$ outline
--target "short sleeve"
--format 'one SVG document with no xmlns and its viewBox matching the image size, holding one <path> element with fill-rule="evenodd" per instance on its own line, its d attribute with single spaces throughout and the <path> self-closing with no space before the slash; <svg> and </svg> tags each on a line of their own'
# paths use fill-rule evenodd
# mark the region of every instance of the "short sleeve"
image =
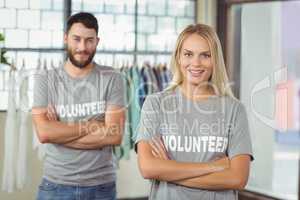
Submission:
<svg viewBox="0 0 300 200">
<path fill-rule="evenodd" d="M 249 128 L 247 115 L 245 107 L 241 104 L 238 105 L 238 106 L 234 124 L 231 128 L 228 144 L 228 155 L 230 159 L 237 155 L 244 154 L 248 154 L 251 158 L 252 161 L 254 159 L 252 149 L 252 145 Z"/>
<path fill-rule="evenodd" d="M 152 138 L 157 134 L 159 134 L 160 118 L 160 108 L 159 97 L 155 95 L 148 95 L 142 107 L 140 120 L 137 131 L 138 131 L 137 136 L 135 143 L 137 144 L 139 141 L 144 140 L 148 141 Z"/>
<path fill-rule="evenodd" d="M 107 99 L 107 104 L 112 105 L 125 106 L 126 102 L 125 96 L 126 92 L 125 87 L 125 77 L 121 76 L 123 75 L 117 72 L 114 72 L 113 75 L 113 79 L 110 85 L 110 87 Z"/>
<path fill-rule="evenodd" d="M 34 84 L 33 97 L 33 107 L 47 107 L 48 105 L 49 96 L 48 93 L 48 79 L 47 72 L 43 71 L 38 71 L 33 77 Z"/>
</svg>

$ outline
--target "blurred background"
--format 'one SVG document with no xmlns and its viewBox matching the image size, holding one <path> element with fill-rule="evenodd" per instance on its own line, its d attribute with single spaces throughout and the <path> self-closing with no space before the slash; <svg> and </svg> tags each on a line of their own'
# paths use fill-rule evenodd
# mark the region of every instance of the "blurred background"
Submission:
<svg viewBox="0 0 300 200">
<path fill-rule="evenodd" d="M 0 46 L 1 50 L 0 75 L 0 176 L 1 185 L 0 200 L 34 199 L 42 174 L 41 152 L 35 143 L 30 115 L 19 124 L 19 129 L 26 128 L 26 134 L 21 132 L 14 135 L 7 133 L 10 101 L 15 101 L 15 110 L 19 109 L 19 113 L 29 113 L 32 99 L 32 81 L 29 75 L 35 70 L 57 67 L 64 62 L 65 57 L 63 36 L 66 19 L 72 14 L 81 11 L 92 12 L 98 18 L 100 43 L 94 60 L 100 64 L 112 66 L 119 69 L 123 67 L 142 67 L 146 64 L 151 66 L 164 65 L 168 71 L 171 53 L 175 46 L 175 40 L 184 27 L 193 23 L 203 23 L 213 26 L 219 35 L 223 48 L 227 70 L 235 94 L 246 106 L 248 115 L 255 159 L 251 166 L 251 175 L 245 191 L 240 191 L 240 199 L 283 199 L 300 200 L 300 83 L 300 1 L 293 0 L 165 0 L 0 0 Z M 132 139 L 125 156 L 118 156 L 118 171 L 117 190 L 119 199 L 146 199 L 149 192 L 149 181 L 142 179 L 138 170 L 135 153 L 132 149 Z M 22 77 L 14 85 L 10 81 L 12 71 Z M 18 93 L 27 93 L 13 98 L 8 91 L 16 86 Z M 29 79 L 24 90 L 24 76 Z M 134 110 L 130 112 L 139 112 L 139 109 Z M 131 133 L 125 137 L 131 138 Z"/>
</svg>

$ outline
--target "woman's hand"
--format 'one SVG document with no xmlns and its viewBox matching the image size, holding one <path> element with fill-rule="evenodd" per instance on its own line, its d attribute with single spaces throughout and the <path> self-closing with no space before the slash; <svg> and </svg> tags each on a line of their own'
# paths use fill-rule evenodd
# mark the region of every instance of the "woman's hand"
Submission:
<svg viewBox="0 0 300 200">
<path fill-rule="evenodd" d="M 165 160 L 170 160 L 169 155 L 168 157 L 168 153 L 166 149 L 163 141 L 161 137 L 160 136 L 156 136 L 152 138 L 149 143 L 152 149 L 152 151 L 151 151 L 154 157 L 158 158 Z"/>
</svg>

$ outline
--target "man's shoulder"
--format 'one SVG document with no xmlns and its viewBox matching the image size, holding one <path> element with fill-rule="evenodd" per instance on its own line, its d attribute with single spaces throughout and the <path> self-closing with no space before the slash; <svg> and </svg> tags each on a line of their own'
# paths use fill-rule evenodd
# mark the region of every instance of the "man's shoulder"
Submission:
<svg viewBox="0 0 300 200">
<path fill-rule="evenodd" d="M 114 70 L 114 68 L 112 66 L 102 65 L 95 63 L 95 67 L 97 70 L 108 71 Z"/>
<path fill-rule="evenodd" d="M 34 78 L 41 78 L 45 80 L 47 80 L 56 79 L 56 78 L 61 76 L 62 70 L 59 66 L 58 68 L 44 69 L 37 69 L 34 74 Z"/>
<path fill-rule="evenodd" d="M 121 75 L 120 71 L 110 66 L 95 64 L 95 72 L 98 73 L 98 74 L 103 76 L 112 78 L 113 77 L 119 76 Z"/>
<path fill-rule="evenodd" d="M 95 64 L 95 71 L 98 73 L 103 73 L 108 74 L 112 73 L 117 72 L 117 70 L 110 66 L 101 65 L 97 64 Z"/>
</svg>

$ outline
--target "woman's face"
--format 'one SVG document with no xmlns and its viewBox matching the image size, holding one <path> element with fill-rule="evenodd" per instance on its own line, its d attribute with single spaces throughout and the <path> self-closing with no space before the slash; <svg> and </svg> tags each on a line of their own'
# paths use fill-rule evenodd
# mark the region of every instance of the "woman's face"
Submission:
<svg viewBox="0 0 300 200">
<path fill-rule="evenodd" d="M 208 43 L 204 38 L 197 34 L 192 34 L 186 38 L 183 42 L 179 57 L 179 61 L 180 69 L 183 75 L 183 82 L 186 84 L 198 85 L 202 83 L 206 83 L 210 78 L 212 74 L 213 68 L 213 64 L 211 56 L 211 52 Z"/>
</svg>

